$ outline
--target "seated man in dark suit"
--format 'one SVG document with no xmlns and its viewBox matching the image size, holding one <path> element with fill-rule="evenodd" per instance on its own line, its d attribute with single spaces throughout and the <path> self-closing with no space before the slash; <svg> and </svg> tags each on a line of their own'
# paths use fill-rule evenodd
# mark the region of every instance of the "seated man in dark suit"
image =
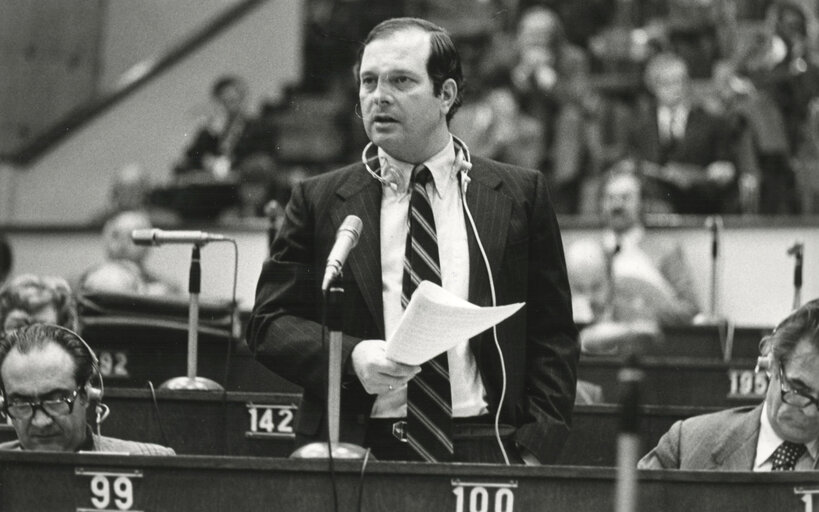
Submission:
<svg viewBox="0 0 819 512">
<path fill-rule="evenodd" d="M 657 182 L 657 188 L 646 191 L 657 198 L 668 198 L 672 210 L 677 213 L 716 213 L 733 211 L 738 199 L 736 156 L 730 127 L 726 118 L 694 100 L 686 63 L 677 55 L 666 53 L 654 57 L 646 67 L 645 82 L 652 95 L 651 99 L 639 105 L 635 122 L 630 126 L 629 143 L 631 156 L 656 165 L 651 175 Z"/>
<path fill-rule="evenodd" d="M 47 324 L 35 324 L 8 332 L 0 340 L 0 386 L 3 413 L 11 418 L 18 440 L 0 444 L 0 449 L 19 450 L 72 452 L 83 451 L 111 452 L 140 455 L 174 455 L 174 450 L 159 445 L 121 440 L 94 434 L 87 422 L 87 411 L 91 402 L 101 400 L 102 390 L 92 385 L 92 380 L 100 378 L 96 358 L 88 345 L 75 333 L 63 327 Z M 101 414 L 107 407 L 98 411 L 98 423 Z"/>
<path fill-rule="evenodd" d="M 765 368 L 770 381 L 764 402 L 756 407 L 741 407 L 676 422 L 660 440 L 657 446 L 637 463 L 640 469 L 667 469 L 745 471 L 817 470 L 817 451 L 819 447 L 819 338 L 819 299 L 815 299 L 792 313 L 777 326 L 771 334 L 762 340 L 760 366 Z"/>
</svg>

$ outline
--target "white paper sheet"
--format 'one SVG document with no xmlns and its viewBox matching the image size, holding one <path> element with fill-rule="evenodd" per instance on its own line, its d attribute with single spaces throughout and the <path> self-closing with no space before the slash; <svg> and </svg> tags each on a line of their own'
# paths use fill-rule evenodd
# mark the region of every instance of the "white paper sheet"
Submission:
<svg viewBox="0 0 819 512">
<path fill-rule="evenodd" d="M 494 307 L 480 307 L 459 298 L 437 285 L 424 280 L 414 292 L 397 328 L 387 342 L 386 355 L 395 361 L 412 365 L 419 365 L 452 348 L 463 340 L 468 339 L 503 321 L 521 308 L 525 303 L 519 303 Z"/>
</svg>

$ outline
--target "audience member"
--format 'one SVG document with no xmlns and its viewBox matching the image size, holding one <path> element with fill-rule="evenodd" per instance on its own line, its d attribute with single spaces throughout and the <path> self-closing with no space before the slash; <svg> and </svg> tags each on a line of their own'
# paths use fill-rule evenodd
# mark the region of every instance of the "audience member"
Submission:
<svg viewBox="0 0 819 512">
<path fill-rule="evenodd" d="M 0 444 L 0 450 L 16 450 L 70 452 L 86 451 L 107 452 L 141 455 L 173 455 L 175 450 L 154 444 L 133 442 L 93 434 L 87 420 L 88 409 L 92 402 L 101 402 L 102 387 L 95 388 L 95 379 L 100 379 L 96 359 L 88 345 L 74 332 L 55 325 L 35 324 L 7 332 L 0 340 L 0 391 L 2 395 L 2 410 L 11 419 L 18 439 Z"/>
<path fill-rule="evenodd" d="M 528 168 L 538 168 L 542 163 L 544 152 L 542 127 L 540 122 L 522 110 L 518 104 L 510 83 L 508 71 L 495 62 L 500 58 L 487 55 L 485 60 L 477 69 L 477 75 L 471 83 L 470 90 L 472 101 L 466 101 L 459 111 L 459 115 L 451 121 L 451 131 L 457 135 L 472 148 L 472 154 Z"/>
<path fill-rule="evenodd" d="M 151 204 L 151 194 L 153 189 L 149 176 L 140 165 L 133 163 L 120 168 L 113 176 L 109 190 L 108 202 L 103 211 L 96 215 L 92 222 L 99 225 L 103 224 L 114 215 L 122 212 L 140 210 L 148 214 L 152 223 L 156 225 L 167 226 L 175 225 L 181 223 L 178 215 L 167 207 Z"/>
<path fill-rule="evenodd" d="M 518 24 L 515 43 L 516 53 L 506 60 L 511 63 L 510 78 L 520 110 L 539 121 L 542 135 L 542 158 L 538 168 L 548 176 L 556 211 L 560 213 L 576 213 L 581 185 L 589 164 L 587 115 L 596 108 L 597 98 L 590 87 L 588 59 L 583 50 L 567 41 L 561 21 L 553 11 L 540 5 L 524 10 Z M 500 40 L 499 45 L 509 44 Z"/>
<path fill-rule="evenodd" d="M 816 165 L 816 156 L 812 149 L 811 131 L 808 126 L 812 110 L 809 106 L 819 93 L 819 65 L 808 38 L 808 17 L 813 15 L 795 2 L 783 1 L 771 5 L 769 15 L 771 23 L 765 31 L 754 31 L 739 40 L 732 78 L 734 84 L 741 84 L 747 93 L 737 101 L 736 114 L 748 127 L 753 137 L 759 176 L 759 212 L 773 214 L 794 214 L 800 211 L 796 172 L 804 169 L 809 176 Z"/>
<path fill-rule="evenodd" d="M 642 195 L 642 182 L 632 161 L 623 161 L 610 171 L 602 185 L 601 213 L 605 226 L 601 238 L 594 240 L 586 239 L 578 241 L 567 250 L 567 261 L 577 320 L 591 322 L 603 320 L 630 321 L 656 321 L 661 325 L 688 324 L 699 311 L 693 280 L 680 244 L 646 236 L 643 220 Z"/>
<path fill-rule="evenodd" d="M 657 201 L 668 198 L 671 209 L 678 213 L 726 213 L 738 210 L 738 170 L 735 164 L 734 134 L 725 118 L 696 102 L 692 95 L 691 83 L 686 64 L 680 57 L 669 53 L 662 53 L 650 59 L 645 72 L 645 82 L 653 98 L 638 104 L 636 118 L 631 127 L 629 149 L 633 157 L 658 165 L 656 169 L 645 167 L 643 171 L 659 184 L 657 191 L 652 188 L 647 189 L 647 196 L 652 196 Z"/>
<path fill-rule="evenodd" d="M 181 183 L 210 183 L 229 182 L 237 184 L 241 209 L 244 216 L 260 216 L 268 194 L 268 189 L 277 178 L 276 158 L 276 133 L 274 125 L 263 118 L 252 116 L 246 106 L 248 94 L 247 85 L 242 78 L 235 76 L 222 76 L 212 86 L 213 111 L 204 126 L 200 128 L 191 145 L 186 149 L 183 159 L 175 167 L 176 178 Z"/>
<path fill-rule="evenodd" d="M 77 329 L 77 315 L 76 304 L 70 286 L 65 279 L 58 277 L 44 277 L 28 274 L 24 274 L 11 279 L 0 290 L 0 331 L 10 331 L 20 327 L 34 323 L 46 323 L 55 324 L 72 329 Z"/>
<path fill-rule="evenodd" d="M 156 295 L 180 294 L 180 288 L 175 284 L 155 274 L 144 265 L 151 248 L 134 244 L 131 238 L 132 231 L 138 229 L 151 229 L 152 225 L 147 215 L 141 211 L 126 211 L 118 214 L 105 223 L 102 233 L 106 261 L 86 271 L 80 279 L 79 292 L 90 291 L 127 292 Z"/>
<path fill-rule="evenodd" d="M 759 365 L 769 376 L 769 385 L 763 402 L 756 406 L 742 407 L 677 421 L 660 440 L 657 446 L 639 461 L 638 467 L 642 469 L 658 469 L 752 471 L 816 470 L 819 445 L 819 300 L 814 299 L 790 314 L 760 344 L 762 357 Z"/>
</svg>

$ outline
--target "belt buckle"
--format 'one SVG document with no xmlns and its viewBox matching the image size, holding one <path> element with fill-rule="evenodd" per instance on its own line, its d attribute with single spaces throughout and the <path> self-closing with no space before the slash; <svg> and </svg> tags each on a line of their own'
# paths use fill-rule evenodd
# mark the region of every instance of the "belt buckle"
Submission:
<svg viewBox="0 0 819 512">
<path fill-rule="evenodd" d="M 408 442 L 406 434 L 406 426 L 407 422 L 403 420 L 397 421 L 392 424 L 392 435 L 399 441 L 404 443 Z"/>
</svg>

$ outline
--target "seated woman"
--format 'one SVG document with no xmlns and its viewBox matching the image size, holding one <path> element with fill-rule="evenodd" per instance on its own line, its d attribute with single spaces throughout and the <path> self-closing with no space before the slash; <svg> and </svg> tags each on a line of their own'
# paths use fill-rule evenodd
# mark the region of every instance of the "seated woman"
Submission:
<svg viewBox="0 0 819 512">
<path fill-rule="evenodd" d="M 10 331 L 25 325 L 36 323 L 50 323 L 76 330 L 77 326 L 77 315 L 76 304 L 69 285 L 65 279 L 59 277 L 41 276 L 26 274 L 11 279 L 0 291 L 0 326 L 5 331 Z"/>
</svg>

